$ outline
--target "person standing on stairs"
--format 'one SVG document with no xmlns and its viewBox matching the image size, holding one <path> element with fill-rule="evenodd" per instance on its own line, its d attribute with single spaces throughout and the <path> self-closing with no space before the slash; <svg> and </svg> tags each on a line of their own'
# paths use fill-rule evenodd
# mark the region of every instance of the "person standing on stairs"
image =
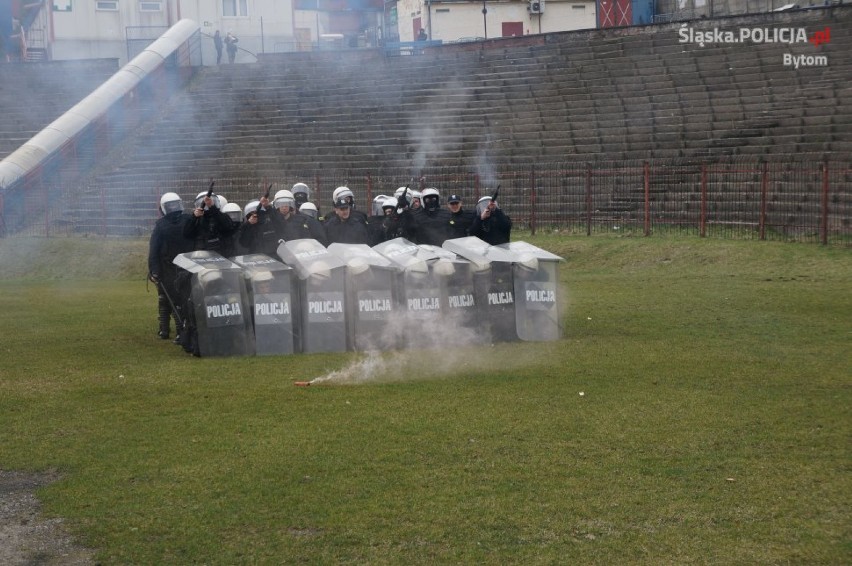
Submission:
<svg viewBox="0 0 852 566">
<path fill-rule="evenodd" d="M 229 31 L 224 41 L 226 45 L 227 54 L 228 54 L 229 63 L 234 64 L 237 52 L 237 42 L 239 41 L 237 37 L 233 35 L 233 33 Z"/>
<path fill-rule="evenodd" d="M 216 62 L 218 66 L 221 62 L 223 51 L 223 41 L 219 30 L 216 31 L 213 37 L 213 40 L 217 55 Z"/>
</svg>

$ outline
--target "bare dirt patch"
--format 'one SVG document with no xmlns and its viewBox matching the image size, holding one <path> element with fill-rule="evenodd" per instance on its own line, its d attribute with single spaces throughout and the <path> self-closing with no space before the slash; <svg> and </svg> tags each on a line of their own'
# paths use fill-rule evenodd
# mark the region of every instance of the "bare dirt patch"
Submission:
<svg viewBox="0 0 852 566">
<path fill-rule="evenodd" d="M 41 505 L 35 495 L 36 489 L 59 479 L 59 474 L 47 473 L 37 474 L 0 470 L 0 564 L 12 566 L 27 565 L 39 565 L 88 566 L 96 564 L 93 551 L 77 544 L 66 530 L 62 518 L 46 518 L 41 513 Z"/>
</svg>

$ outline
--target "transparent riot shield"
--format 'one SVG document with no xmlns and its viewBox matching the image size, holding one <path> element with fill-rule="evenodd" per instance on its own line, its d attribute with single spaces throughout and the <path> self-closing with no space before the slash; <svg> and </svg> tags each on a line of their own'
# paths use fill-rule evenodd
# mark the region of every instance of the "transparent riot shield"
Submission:
<svg viewBox="0 0 852 566">
<path fill-rule="evenodd" d="M 432 273 L 439 286 L 442 304 L 442 312 L 445 324 L 452 328 L 461 328 L 476 329 L 476 332 L 471 332 L 464 335 L 457 334 L 456 338 L 467 343 L 481 342 L 486 339 L 481 330 L 478 309 L 474 291 L 474 266 L 470 261 L 447 249 L 430 245 L 420 245 L 419 247 L 435 254 L 438 258 L 429 262 Z"/>
<path fill-rule="evenodd" d="M 263 254 L 251 254 L 234 257 L 233 261 L 242 268 L 249 293 L 255 340 L 255 350 L 257 355 L 292 354 L 295 350 L 293 319 L 293 269 L 280 261 Z"/>
<path fill-rule="evenodd" d="M 254 339 L 251 325 L 250 304 L 241 267 L 215 252 L 207 251 L 195 251 L 177 255 L 174 260 L 174 264 L 192 274 L 189 308 L 192 327 L 190 331 L 197 334 L 197 354 L 201 356 L 219 356 L 250 355 L 254 354 Z"/>
<path fill-rule="evenodd" d="M 469 260 L 473 267 L 474 295 L 476 299 L 484 333 L 488 334 L 493 341 L 514 341 L 518 339 L 515 310 L 513 264 L 519 257 L 509 250 L 493 246 L 476 237 L 466 237 L 444 241 L 443 247 Z"/>
<path fill-rule="evenodd" d="M 561 257 L 525 242 L 512 242 L 495 247 L 506 249 L 519 256 L 513 266 L 514 285 L 516 304 L 516 324 L 519 338 L 526 341 L 549 341 L 558 340 L 562 335 L 562 324 L 559 305 L 558 268 Z"/>
<path fill-rule="evenodd" d="M 350 348 L 361 351 L 394 349 L 399 347 L 401 337 L 395 331 L 393 324 L 400 311 L 400 305 L 395 294 L 395 284 L 399 269 L 387 258 L 365 244 L 351 244 L 333 243 L 327 248 L 347 264 L 347 335 Z"/>
<path fill-rule="evenodd" d="M 299 316 L 296 331 L 302 352 L 341 352 L 347 349 L 345 284 L 346 274 L 346 265 L 340 258 L 330 253 L 319 241 L 312 239 L 300 239 L 288 241 L 279 245 L 277 252 L 280 258 L 295 270 L 298 278 L 299 304 Z"/>
<path fill-rule="evenodd" d="M 441 312 L 442 306 L 440 286 L 430 267 L 430 262 L 439 259 L 434 252 L 424 249 L 404 238 L 397 238 L 376 245 L 372 248 L 391 261 L 397 267 L 396 294 L 401 305 L 399 318 L 395 320 L 394 331 L 403 336 L 404 344 L 411 344 L 424 337 L 431 337 L 436 334 L 441 325 Z"/>
</svg>

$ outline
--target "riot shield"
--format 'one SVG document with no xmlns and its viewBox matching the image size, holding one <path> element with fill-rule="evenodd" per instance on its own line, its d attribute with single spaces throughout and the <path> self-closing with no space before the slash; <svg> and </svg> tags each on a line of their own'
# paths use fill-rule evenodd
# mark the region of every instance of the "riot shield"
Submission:
<svg viewBox="0 0 852 566">
<path fill-rule="evenodd" d="M 242 267 L 247 287 L 249 292 L 255 339 L 255 350 L 257 355 L 292 354 L 295 350 L 293 319 L 293 269 L 280 261 L 263 254 L 251 254 L 233 257 L 233 261 Z"/>
<path fill-rule="evenodd" d="M 401 307 L 400 317 L 395 321 L 400 328 L 396 329 L 403 336 L 406 345 L 426 336 L 432 336 L 440 325 L 442 304 L 440 287 L 428 263 L 438 259 L 434 252 L 424 249 L 404 238 L 397 238 L 375 245 L 373 249 L 391 261 L 398 269 L 395 288 Z"/>
<path fill-rule="evenodd" d="M 456 335 L 458 339 L 469 343 L 482 341 L 486 338 L 483 334 L 479 322 L 478 309 L 474 291 L 474 265 L 454 252 L 437 246 L 421 244 L 419 247 L 435 254 L 438 258 L 429 262 L 432 273 L 439 286 L 442 304 L 442 311 L 445 322 L 449 327 L 476 329 L 476 332 L 468 333 L 464 336 Z"/>
<path fill-rule="evenodd" d="M 296 328 L 301 352 L 341 352 L 347 350 L 345 280 L 346 265 L 340 258 L 330 253 L 319 241 L 312 239 L 299 239 L 285 242 L 279 245 L 277 252 L 280 258 L 288 265 L 294 268 L 298 277 L 299 305 L 299 316 Z"/>
<path fill-rule="evenodd" d="M 519 257 L 513 265 L 514 287 L 516 303 L 515 313 L 518 336 L 524 341 L 549 341 L 558 340 L 562 334 L 562 324 L 559 303 L 558 280 L 558 268 L 561 257 L 525 242 L 512 242 L 495 246 L 511 251 Z"/>
<path fill-rule="evenodd" d="M 254 344 L 248 295 L 243 277 L 242 270 L 239 266 L 215 252 L 207 251 L 196 251 L 177 255 L 174 260 L 175 265 L 191 273 L 190 316 L 194 324 L 192 331 L 197 332 L 197 353 L 201 356 L 217 356 L 250 355 L 254 353 Z"/>
<path fill-rule="evenodd" d="M 347 335 L 350 348 L 361 351 L 394 349 L 400 346 L 400 337 L 394 330 L 392 324 L 399 312 L 400 306 L 395 295 L 395 282 L 399 270 L 389 259 L 364 244 L 351 244 L 333 243 L 327 249 L 346 263 L 347 267 L 346 291 L 347 295 Z"/>
<path fill-rule="evenodd" d="M 518 339 L 516 323 L 513 271 L 513 262 L 517 261 L 518 256 L 509 250 L 493 246 L 475 236 L 446 240 L 443 247 L 469 260 L 473 267 L 474 295 L 478 305 L 478 311 L 482 324 L 483 332 L 487 333 L 493 341 L 514 341 Z"/>
</svg>

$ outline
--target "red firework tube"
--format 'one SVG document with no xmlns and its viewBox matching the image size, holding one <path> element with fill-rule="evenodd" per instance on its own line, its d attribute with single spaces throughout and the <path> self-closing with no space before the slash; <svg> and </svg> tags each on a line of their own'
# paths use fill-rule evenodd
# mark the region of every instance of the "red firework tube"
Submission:
<svg viewBox="0 0 852 566">
<path fill-rule="evenodd" d="M 302 387 L 310 386 L 311 382 L 309 381 L 297 381 L 293 383 L 296 386 L 304 386 Z"/>
</svg>

